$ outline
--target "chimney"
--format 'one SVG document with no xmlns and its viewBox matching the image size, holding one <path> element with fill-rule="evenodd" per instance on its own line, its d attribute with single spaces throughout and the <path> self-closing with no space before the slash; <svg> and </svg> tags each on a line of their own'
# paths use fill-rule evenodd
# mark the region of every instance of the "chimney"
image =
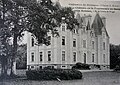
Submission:
<svg viewBox="0 0 120 85">
<path fill-rule="evenodd" d="M 106 18 L 104 17 L 102 17 L 102 21 L 104 25 L 105 28 L 106 26 Z"/>
</svg>

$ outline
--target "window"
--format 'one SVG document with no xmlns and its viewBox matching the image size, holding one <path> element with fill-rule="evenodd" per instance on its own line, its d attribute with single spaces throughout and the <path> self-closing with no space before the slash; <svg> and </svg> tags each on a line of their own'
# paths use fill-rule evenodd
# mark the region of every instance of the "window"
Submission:
<svg viewBox="0 0 120 85">
<path fill-rule="evenodd" d="M 65 25 L 62 25 L 62 31 L 65 31 Z"/>
<path fill-rule="evenodd" d="M 83 32 L 87 31 L 86 30 L 86 27 L 83 27 Z"/>
<path fill-rule="evenodd" d="M 62 51 L 62 61 L 65 61 L 65 51 Z"/>
<path fill-rule="evenodd" d="M 51 66 L 52 69 L 54 69 L 54 66 Z"/>
<path fill-rule="evenodd" d="M 73 61 L 76 62 L 76 52 L 73 52 Z"/>
<path fill-rule="evenodd" d="M 83 48 L 86 48 L 86 40 L 83 40 Z"/>
<path fill-rule="evenodd" d="M 91 32 L 90 34 L 92 38 L 94 35 L 92 31 Z"/>
<path fill-rule="evenodd" d="M 103 38 L 105 38 L 105 33 L 103 33 Z"/>
<path fill-rule="evenodd" d="M 31 68 L 34 68 L 34 66 L 31 66 Z"/>
<path fill-rule="evenodd" d="M 47 66 L 47 68 L 54 69 L 54 66 Z"/>
<path fill-rule="evenodd" d="M 73 39 L 73 47 L 76 47 L 76 39 Z"/>
<path fill-rule="evenodd" d="M 103 62 L 105 63 L 106 62 L 105 58 L 105 54 L 103 54 Z"/>
<path fill-rule="evenodd" d="M 48 61 L 51 61 L 51 51 L 48 51 Z"/>
<path fill-rule="evenodd" d="M 43 54 L 44 53 L 40 52 L 40 61 L 42 61 Z"/>
<path fill-rule="evenodd" d="M 86 53 L 84 53 L 84 62 L 86 65 Z"/>
<path fill-rule="evenodd" d="M 75 30 L 74 28 L 73 33 L 76 33 L 76 29 Z"/>
<path fill-rule="evenodd" d="M 65 36 L 62 36 L 62 45 L 65 45 Z"/>
<path fill-rule="evenodd" d="M 48 42 L 50 46 L 51 44 L 51 36 L 48 36 Z"/>
<path fill-rule="evenodd" d="M 94 41 L 92 41 L 92 49 L 94 49 Z"/>
<path fill-rule="evenodd" d="M 32 42 L 31 45 L 33 48 L 34 44 L 34 38 L 32 38 L 31 41 Z"/>
<path fill-rule="evenodd" d="M 63 66 L 61 67 L 65 67 L 67 66 Z"/>
<path fill-rule="evenodd" d="M 81 30 L 81 34 L 83 35 L 83 30 Z"/>
<path fill-rule="evenodd" d="M 31 53 L 31 61 L 34 62 L 34 53 Z"/>
<path fill-rule="evenodd" d="M 105 42 L 103 42 L 103 50 L 105 50 Z"/>
<path fill-rule="evenodd" d="M 92 62 L 94 62 L 94 54 L 92 54 Z"/>
<path fill-rule="evenodd" d="M 42 69 L 42 66 L 39 66 L 39 69 Z"/>
<path fill-rule="evenodd" d="M 48 36 L 48 40 L 51 41 L 51 36 Z"/>
</svg>

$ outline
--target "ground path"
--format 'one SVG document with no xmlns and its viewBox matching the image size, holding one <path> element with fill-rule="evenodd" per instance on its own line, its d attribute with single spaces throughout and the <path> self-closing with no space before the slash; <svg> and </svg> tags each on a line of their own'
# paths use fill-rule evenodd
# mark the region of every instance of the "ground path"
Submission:
<svg viewBox="0 0 120 85">
<path fill-rule="evenodd" d="M 82 70 L 83 75 L 83 79 L 79 80 L 75 80 L 61 81 L 62 82 L 56 81 L 32 81 L 20 79 L 12 80 L 8 81 L 0 82 L 0 85 L 120 85 L 120 73 L 114 72 L 110 70 L 106 71 L 98 70 L 91 70 L 93 71 L 89 70 L 85 70 L 87 71 Z"/>
</svg>

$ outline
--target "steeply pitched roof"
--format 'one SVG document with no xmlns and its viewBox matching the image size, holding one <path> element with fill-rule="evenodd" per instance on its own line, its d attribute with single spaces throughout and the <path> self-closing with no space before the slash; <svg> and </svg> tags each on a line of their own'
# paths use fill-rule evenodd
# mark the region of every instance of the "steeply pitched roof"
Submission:
<svg viewBox="0 0 120 85">
<path fill-rule="evenodd" d="M 102 29 L 104 26 L 104 25 L 101 18 L 98 13 L 97 13 L 92 24 L 92 28 L 96 31 L 95 32 L 96 35 L 101 35 L 102 33 Z"/>
<path fill-rule="evenodd" d="M 77 13 L 76 18 L 79 24 L 79 27 L 82 26 L 82 21 L 81 17 L 79 13 Z"/>
<path fill-rule="evenodd" d="M 109 37 L 109 35 L 105 27 L 106 36 Z"/>
<path fill-rule="evenodd" d="M 80 22 L 80 20 L 81 18 L 79 13 L 77 13 L 76 18 L 78 22 L 79 24 Z"/>
<path fill-rule="evenodd" d="M 59 1 L 60 0 L 56 1 L 56 6 L 60 9 L 63 7 L 61 6 Z"/>
<path fill-rule="evenodd" d="M 89 19 L 87 25 L 86 30 L 90 30 L 90 24 Z"/>
</svg>

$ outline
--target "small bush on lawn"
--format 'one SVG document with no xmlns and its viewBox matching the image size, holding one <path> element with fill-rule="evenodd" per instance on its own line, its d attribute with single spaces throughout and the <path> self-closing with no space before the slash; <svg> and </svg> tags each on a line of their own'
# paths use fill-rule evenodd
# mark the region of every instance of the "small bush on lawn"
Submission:
<svg viewBox="0 0 120 85">
<path fill-rule="evenodd" d="M 90 67 L 88 64 L 81 63 L 79 62 L 75 64 L 72 68 L 73 69 L 87 70 L 91 68 Z"/>
<path fill-rule="evenodd" d="M 116 68 L 115 66 L 114 71 L 120 71 L 120 65 L 116 65 Z"/>
<path fill-rule="evenodd" d="M 81 79 L 82 77 L 82 73 L 80 71 L 74 70 L 72 70 L 68 69 L 70 70 L 66 69 L 67 70 L 59 69 L 49 69 L 45 70 L 47 69 L 44 69 L 40 70 L 32 70 L 26 71 L 27 78 L 31 80 L 57 80 L 58 77 L 60 80 L 68 80 L 77 79 Z"/>
</svg>

